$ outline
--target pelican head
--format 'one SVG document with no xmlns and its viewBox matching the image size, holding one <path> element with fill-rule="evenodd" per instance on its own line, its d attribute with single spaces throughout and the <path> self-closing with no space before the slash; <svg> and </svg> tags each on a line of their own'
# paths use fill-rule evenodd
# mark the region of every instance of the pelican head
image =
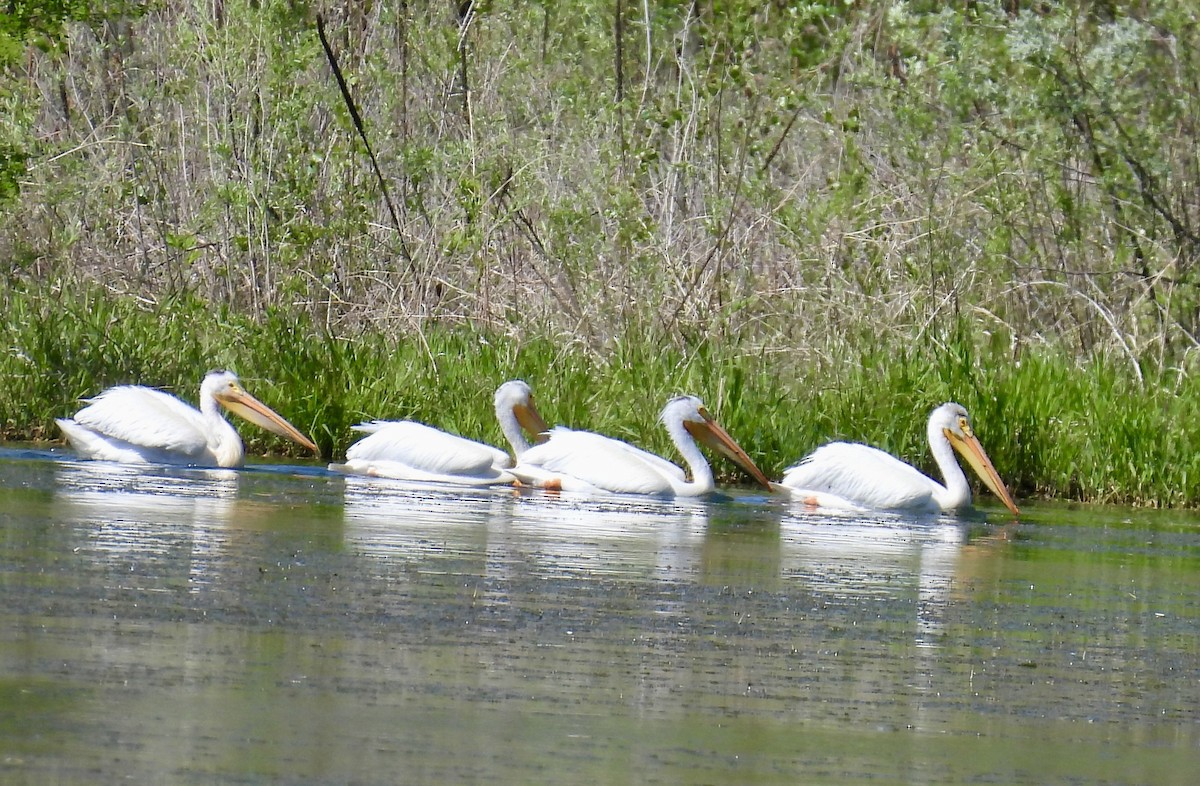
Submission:
<svg viewBox="0 0 1200 786">
<path fill-rule="evenodd" d="M 506 413 L 512 413 L 523 430 L 531 435 L 535 444 L 540 444 L 548 439 L 549 428 L 536 408 L 532 391 L 529 385 L 521 379 L 504 382 L 495 392 L 494 402 L 497 419 L 504 422 Z"/>
<path fill-rule="evenodd" d="M 666 404 L 660 416 L 660 422 L 670 430 L 674 424 L 681 423 L 686 432 L 696 441 L 724 455 L 748 473 L 758 482 L 766 488 L 771 489 L 770 482 L 744 451 L 722 427 L 713 419 L 700 399 L 694 396 L 686 395 L 673 398 Z"/>
<path fill-rule="evenodd" d="M 201 384 L 200 395 L 202 404 L 207 399 L 213 399 L 231 412 L 271 432 L 290 439 L 314 452 L 318 452 L 317 446 L 307 437 L 281 416 L 243 389 L 235 373 L 225 370 L 215 370 L 208 373 Z"/>
<path fill-rule="evenodd" d="M 931 442 L 938 435 L 942 435 L 973 469 L 984 483 L 1015 516 L 1019 510 L 972 429 L 970 418 L 965 408 L 953 401 L 937 407 L 930 416 L 929 435 Z"/>
</svg>

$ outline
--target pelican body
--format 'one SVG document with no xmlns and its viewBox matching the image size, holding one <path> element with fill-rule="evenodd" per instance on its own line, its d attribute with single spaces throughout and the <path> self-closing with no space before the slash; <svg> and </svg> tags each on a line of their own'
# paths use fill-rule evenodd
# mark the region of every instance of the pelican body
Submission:
<svg viewBox="0 0 1200 786">
<path fill-rule="evenodd" d="M 509 470 L 513 462 L 508 453 L 495 447 L 463 438 L 414 421 L 376 421 L 355 425 L 353 429 L 368 435 L 348 448 L 345 463 L 328 466 L 333 471 L 420 482 L 452 483 L 462 485 L 510 484 L 516 480 Z M 520 379 L 503 383 L 497 390 L 494 399 L 496 416 L 505 437 L 518 457 L 531 447 L 522 429 L 540 439 L 549 430 L 536 408 L 530 386 Z"/>
<path fill-rule="evenodd" d="M 1014 515 L 1020 512 L 972 429 L 968 413 L 961 405 L 950 402 L 933 409 L 928 424 L 928 439 L 931 451 L 945 480 L 945 485 L 939 484 L 913 467 L 878 449 L 857 443 L 835 442 L 822 446 L 786 472 L 778 487 L 816 507 L 937 512 L 968 508 L 972 500 L 970 485 L 954 454 L 955 450 L 968 462 L 984 483 Z"/>
<path fill-rule="evenodd" d="M 316 453 L 317 446 L 287 421 L 242 388 L 236 375 L 228 371 L 209 371 L 200 386 L 200 409 L 195 409 L 174 396 L 148 387 L 127 385 L 106 389 L 93 399 L 71 419 L 57 419 L 57 423 L 73 448 L 85 458 L 136 464 L 167 464 L 206 467 L 241 467 L 244 461 L 244 446 L 237 432 L 221 413 L 221 406 L 264 429 L 291 439 Z"/>
<path fill-rule="evenodd" d="M 522 483 L 542 488 L 585 493 L 618 493 L 691 497 L 710 493 L 716 488 L 711 468 L 698 446 L 697 441 L 724 454 L 766 487 L 770 487 L 769 481 L 741 448 L 709 414 L 700 400 L 692 395 L 670 399 L 659 418 L 690 469 L 690 482 L 681 468 L 662 458 L 621 441 L 590 432 L 555 427 L 545 443 L 532 447 L 522 455 L 511 471 Z"/>
</svg>

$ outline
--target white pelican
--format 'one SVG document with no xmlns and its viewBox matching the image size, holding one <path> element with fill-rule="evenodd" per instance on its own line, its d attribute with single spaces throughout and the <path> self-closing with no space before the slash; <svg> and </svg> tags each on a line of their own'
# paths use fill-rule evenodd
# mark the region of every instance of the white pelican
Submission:
<svg viewBox="0 0 1200 786">
<path fill-rule="evenodd" d="M 686 496 L 700 496 L 713 491 L 715 486 L 711 468 L 697 445 L 697 440 L 725 455 L 765 486 L 770 487 L 769 481 L 734 440 L 712 419 L 700 399 L 693 396 L 682 396 L 670 399 L 659 418 L 691 471 L 692 480 L 688 481 L 682 469 L 668 461 L 624 442 L 589 432 L 557 427 L 551 431 L 548 441 L 525 452 L 511 471 L 521 482 L 541 488 L 590 493 L 605 492 Z"/>
<path fill-rule="evenodd" d="M 236 431 L 222 415 L 217 404 L 265 429 L 290 439 L 316 452 L 317 446 L 283 418 L 243 389 L 236 375 L 228 371 L 210 371 L 200 386 L 200 410 L 195 409 L 174 396 L 151 388 L 127 385 L 107 389 L 94 398 L 71 419 L 57 419 L 57 423 L 75 450 L 86 458 L 138 464 L 149 463 L 217 467 L 240 467 L 244 460 L 244 447 Z"/>
<path fill-rule="evenodd" d="M 346 463 L 328 466 L 335 471 L 413 481 L 481 485 L 512 483 L 516 479 L 509 471 L 513 461 L 507 453 L 491 446 L 462 438 L 414 421 L 376 421 L 355 425 L 353 429 L 369 435 L 348 448 Z M 494 394 L 495 412 L 502 431 L 518 458 L 531 446 L 521 428 L 538 438 L 549 430 L 535 407 L 531 389 L 523 380 L 512 380 L 501 385 Z"/>
<path fill-rule="evenodd" d="M 958 450 L 987 486 L 1014 515 L 1020 512 L 973 431 L 967 411 L 957 403 L 946 403 L 933 410 L 928 423 L 928 439 L 931 451 L 947 484 L 943 486 L 909 465 L 878 449 L 857 443 L 834 442 L 821 447 L 786 472 L 778 487 L 817 507 L 923 511 L 932 512 L 957 510 L 971 505 L 971 491 L 966 476 L 955 459 L 953 450 Z"/>
</svg>

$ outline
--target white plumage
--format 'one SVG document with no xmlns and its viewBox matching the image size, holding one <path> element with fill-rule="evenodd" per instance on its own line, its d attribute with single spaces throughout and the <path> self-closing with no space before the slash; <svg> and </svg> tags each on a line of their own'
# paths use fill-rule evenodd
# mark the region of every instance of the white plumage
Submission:
<svg viewBox="0 0 1200 786">
<path fill-rule="evenodd" d="M 699 398 L 681 395 L 668 402 L 659 418 L 691 471 L 692 480 L 688 481 L 683 470 L 662 458 L 621 441 L 594 433 L 559 427 L 554 429 L 545 443 L 531 448 L 522 455 L 511 471 L 524 483 L 543 488 L 586 493 L 621 493 L 651 495 L 696 496 L 713 492 L 715 485 L 711 467 L 699 449 L 697 440 L 723 453 L 763 484 L 769 486 L 768 481 L 740 447 L 709 415 Z"/>
<path fill-rule="evenodd" d="M 348 448 L 346 463 L 329 465 L 331 470 L 349 473 L 421 482 L 453 483 L 463 485 L 486 485 L 511 483 L 516 479 L 509 471 L 513 461 L 506 452 L 485 444 L 466 439 L 414 421 L 376 421 L 356 425 L 353 429 L 369 435 Z M 502 431 L 515 453 L 519 456 L 531 446 L 522 429 L 539 439 L 548 429 L 534 405 L 532 390 L 523 380 L 512 380 L 498 387 L 494 399 L 496 416 Z"/>
<path fill-rule="evenodd" d="M 268 430 L 289 438 L 316 452 L 316 445 L 275 412 L 246 392 L 232 372 L 215 370 L 207 375 L 201 385 L 199 411 L 166 392 L 140 386 L 125 385 L 107 389 L 94 398 L 71 419 L 60 419 L 56 421 L 71 445 L 85 458 L 131 463 L 145 463 L 229 467 L 241 466 L 244 460 L 243 444 L 236 431 L 221 414 L 220 405 Z"/>
<path fill-rule="evenodd" d="M 930 448 L 946 482 L 943 486 L 906 463 L 878 449 L 858 443 L 834 442 L 821 447 L 787 471 L 777 487 L 816 507 L 925 511 L 930 512 L 955 510 L 971 505 L 971 489 L 966 477 L 954 456 L 955 449 L 966 459 L 984 482 L 1014 514 L 1018 513 L 1016 506 L 974 433 L 966 409 L 955 403 L 946 403 L 935 409 L 930 416 L 927 432 Z"/>
</svg>

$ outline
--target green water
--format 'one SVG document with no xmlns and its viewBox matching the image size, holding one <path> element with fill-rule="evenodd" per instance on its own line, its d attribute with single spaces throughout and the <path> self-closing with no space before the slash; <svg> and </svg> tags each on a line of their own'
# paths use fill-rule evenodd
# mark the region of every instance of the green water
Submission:
<svg viewBox="0 0 1200 786">
<path fill-rule="evenodd" d="M 253 467 L 245 471 L 131 470 L 14 449 L 0 451 L 0 777 L 5 784 L 155 783 L 420 784 L 811 784 L 1192 784 L 1200 767 L 1200 515 L 1026 504 L 1019 526 L 988 504 L 972 519 L 819 518 L 765 496 L 740 494 L 712 502 L 585 501 L 500 490 L 451 493 L 341 478 L 312 467 Z"/>
</svg>

